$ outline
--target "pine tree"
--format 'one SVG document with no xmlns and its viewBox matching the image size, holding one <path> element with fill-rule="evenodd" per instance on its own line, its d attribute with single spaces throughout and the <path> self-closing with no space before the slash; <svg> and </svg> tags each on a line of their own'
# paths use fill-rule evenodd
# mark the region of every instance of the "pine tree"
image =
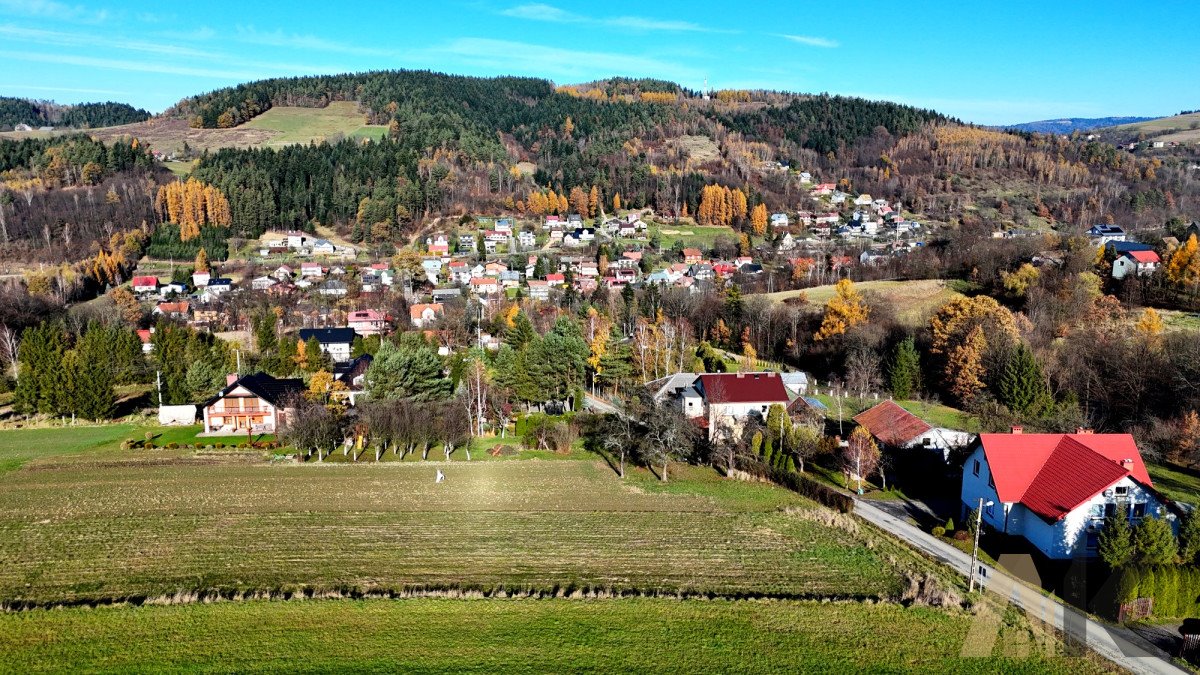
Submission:
<svg viewBox="0 0 1200 675">
<path fill-rule="evenodd" d="M 1098 536 L 1098 551 L 1101 558 L 1111 570 L 1117 570 L 1131 562 L 1134 554 L 1132 531 L 1129 525 L 1128 513 L 1124 506 L 1120 505 L 1115 511 L 1104 519 L 1101 531 Z"/>
<path fill-rule="evenodd" d="M 111 418 L 116 404 L 116 395 L 114 389 L 113 357 L 110 332 L 96 323 L 91 323 L 80 339 L 75 350 L 73 387 L 71 394 L 73 403 L 72 408 L 75 413 L 86 419 L 97 421 Z"/>
<path fill-rule="evenodd" d="M 1019 343 L 1011 352 L 1005 362 L 997 388 L 999 400 L 1013 412 L 1022 418 L 1037 417 L 1047 410 L 1052 403 L 1052 396 L 1041 368 L 1030 348 L 1023 343 Z"/>
<path fill-rule="evenodd" d="M 765 204 L 759 203 L 753 209 L 751 215 L 751 223 L 754 234 L 758 236 L 763 236 L 766 232 L 768 221 L 767 209 Z"/>
<path fill-rule="evenodd" d="M 1178 552 L 1178 546 L 1170 525 L 1164 519 L 1147 516 L 1143 518 L 1133 530 L 1134 556 L 1137 562 L 1144 565 L 1165 565 L 1174 563 Z"/>
<path fill-rule="evenodd" d="M 210 270 L 209 260 L 205 250 L 202 246 L 197 253 L 194 263 L 194 271 L 198 273 L 208 273 Z"/>
<path fill-rule="evenodd" d="M 520 350 L 533 341 L 537 336 L 532 324 L 526 315 L 522 311 L 515 316 L 513 328 L 506 332 L 504 341 L 516 350 Z"/>
<path fill-rule="evenodd" d="M 1200 515 L 1193 511 L 1186 516 L 1181 525 L 1179 539 L 1179 553 L 1181 561 L 1184 565 L 1193 565 L 1200 561 Z"/>
<path fill-rule="evenodd" d="M 909 399 L 920 389 L 920 366 L 919 357 L 913 337 L 908 337 L 897 344 L 890 368 L 889 377 L 890 390 L 896 399 Z"/>
</svg>

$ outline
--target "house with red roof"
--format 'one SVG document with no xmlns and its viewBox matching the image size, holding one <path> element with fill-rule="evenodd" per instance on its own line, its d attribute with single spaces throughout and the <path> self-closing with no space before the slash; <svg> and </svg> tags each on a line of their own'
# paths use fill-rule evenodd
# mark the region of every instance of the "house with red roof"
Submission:
<svg viewBox="0 0 1200 675">
<path fill-rule="evenodd" d="M 859 414 L 853 418 L 856 423 L 867 429 L 883 447 L 898 449 L 921 448 L 940 453 L 943 461 L 947 460 L 952 450 L 965 447 L 972 441 L 972 436 L 968 432 L 933 426 L 918 417 L 891 400 L 887 400 Z"/>
<path fill-rule="evenodd" d="M 439 303 L 428 303 L 426 304 L 415 304 L 410 306 L 410 320 L 413 326 L 417 328 L 421 328 L 437 321 L 444 313 L 444 306 Z"/>
<path fill-rule="evenodd" d="M 702 374 L 697 376 L 690 387 L 685 388 L 678 394 L 684 414 L 699 421 L 708 430 L 710 438 L 720 430 L 727 430 L 735 434 L 749 418 L 765 419 L 770 406 L 777 404 L 786 407 L 790 401 L 783 379 L 777 372 L 739 372 L 738 373 Z"/>
<path fill-rule="evenodd" d="M 347 317 L 347 327 L 352 328 L 356 333 L 365 336 L 386 334 L 388 327 L 387 318 L 384 313 L 371 309 L 351 311 Z"/>
<path fill-rule="evenodd" d="M 135 276 L 131 281 L 131 290 L 135 293 L 141 294 L 146 293 L 152 293 L 157 291 L 159 283 L 157 277 L 153 276 Z"/>
<path fill-rule="evenodd" d="M 692 264 L 697 264 L 703 261 L 703 254 L 701 250 L 697 248 L 683 248 L 684 263 L 691 265 Z"/>
<path fill-rule="evenodd" d="M 1124 505 L 1133 524 L 1147 517 L 1166 518 L 1177 532 L 1179 516 L 1173 504 L 1156 491 L 1131 434 L 1095 434 L 1082 429 L 1073 434 L 1024 434 L 1019 426 L 1009 434 L 981 434 L 963 469 L 961 496 L 963 514 L 983 503 L 982 520 L 987 527 L 1009 535 L 1023 537 L 1051 560 L 1097 556 L 1098 536 L 1105 517 Z"/>
<path fill-rule="evenodd" d="M 1124 252 L 1113 262 L 1112 275 L 1113 279 L 1121 279 L 1130 274 L 1137 276 L 1148 276 L 1154 274 L 1159 268 L 1162 262 L 1158 253 L 1152 250 L 1133 250 Z"/>
</svg>

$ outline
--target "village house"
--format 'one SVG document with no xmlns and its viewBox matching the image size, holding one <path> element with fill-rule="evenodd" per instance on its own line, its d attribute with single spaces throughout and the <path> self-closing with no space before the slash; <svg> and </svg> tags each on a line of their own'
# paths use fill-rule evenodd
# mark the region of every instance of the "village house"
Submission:
<svg viewBox="0 0 1200 675">
<path fill-rule="evenodd" d="M 680 383 L 689 373 L 653 382 L 674 389 L 669 398 L 676 400 L 684 414 L 706 428 L 711 439 L 721 430 L 737 433 L 748 419 L 765 419 L 771 405 L 777 404 L 786 407 L 790 401 L 784 382 L 778 373 L 764 372 L 740 372 L 724 374 L 691 374 L 692 383 L 684 387 Z M 656 396 L 664 395 L 659 391 Z"/>
<path fill-rule="evenodd" d="M 458 288 L 437 288 L 432 290 L 432 297 L 435 303 L 444 303 L 462 297 L 462 291 Z"/>
<path fill-rule="evenodd" d="M 322 352 L 328 354 L 335 363 L 350 359 L 352 344 L 356 335 L 355 330 L 348 328 L 311 328 L 301 329 L 298 333 L 299 339 L 306 343 L 316 337 Z"/>
<path fill-rule="evenodd" d="M 434 237 L 430 237 L 426 239 L 426 244 L 429 254 L 440 256 L 448 255 L 450 246 L 448 238 L 443 234 L 438 234 Z"/>
<path fill-rule="evenodd" d="M 529 298 L 537 301 L 547 301 L 549 298 L 549 283 L 544 280 L 530 280 L 527 282 Z"/>
<path fill-rule="evenodd" d="M 1121 242 L 1126 241 L 1126 232 L 1122 227 L 1111 224 L 1098 224 L 1087 230 L 1087 235 L 1100 245 L 1105 245 L 1111 242 Z"/>
<path fill-rule="evenodd" d="M 1124 505 L 1133 524 L 1147 517 L 1166 518 L 1176 530 L 1179 521 L 1170 503 L 1156 491 L 1131 434 L 1095 434 L 1082 429 L 1073 434 L 1023 434 L 1021 427 L 1014 427 L 1011 434 L 981 433 L 964 466 L 961 493 L 961 507 L 964 518 L 971 509 L 981 509 L 983 525 L 997 532 L 1024 538 L 1049 559 L 1062 560 L 1098 555 L 1098 537 L 1105 517 Z"/>
<path fill-rule="evenodd" d="M 427 258 L 422 261 L 422 267 L 429 283 L 435 285 L 439 283 L 441 269 L 443 268 L 443 261 L 438 258 Z"/>
<path fill-rule="evenodd" d="M 269 276 L 261 276 L 251 280 L 251 289 L 257 291 L 265 291 L 279 283 L 277 280 Z"/>
<path fill-rule="evenodd" d="M 181 319 L 185 320 L 189 318 L 190 303 L 183 301 L 178 302 L 159 302 L 156 306 L 152 313 L 174 319 Z"/>
<path fill-rule="evenodd" d="M 324 269 L 320 263 L 309 262 L 305 262 L 300 264 L 300 276 L 303 278 L 319 278 L 324 276 Z"/>
<path fill-rule="evenodd" d="M 413 326 L 417 328 L 422 328 L 436 322 L 444 313 L 444 306 L 437 303 L 429 304 L 415 304 L 410 306 L 410 320 Z"/>
<path fill-rule="evenodd" d="M 823 183 L 815 185 L 811 192 L 813 195 L 820 196 L 827 196 L 832 194 L 836 187 L 835 183 Z"/>
<path fill-rule="evenodd" d="M 333 243 L 324 239 L 317 239 L 312 244 L 311 250 L 313 254 L 320 255 L 332 255 L 335 251 L 335 247 Z"/>
<path fill-rule="evenodd" d="M 347 317 L 347 326 L 356 333 L 363 336 L 378 335 L 386 333 L 388 328 L 386 316 L 381 312 L 371 309 L 355 310 L 350 312 Z"/>
<path fill-rule="evenodd" d="M 697 264 L 703 261 L 704 257 L 702 251 L 697 248 L 683 248 L 684 263 L 690 265 Z"/>
<path fill-rule="evenodd" d="M 192 280 L 193 286 L 199 288 L 206 287 L 211 277 L 209 272 L 192 272 Z"/>
<path fill-rule="evenodd" d="M 232 279 L 226 278 L 215 278 L 210 280 L 200 297 L 207 302 L 226 294 L 233 289 L 233 284 Z"/>
<path fill-rule="evenodd" d="M 781 228 L 787 228 L 790 224 L 789 216 L 785 213 L 773 213 L 770 217 L 770 223 L 772 227 Z"/>
<path fill-rule="evenodd" d="M 136 331 L 136 333 L 141 344 L 143 354 L 148 354 L 152 353 L 154 348 L 153 341 L 154 327 L 147 329 L 140 329 Z"/>
<path fill-rule="evenodd" d="M 1137 250 L 1139 251 L 1128 251 L 1122 254 L 1113 262 L 1112 277 L 1116 279 L 1122 279 L 1131 273 L 1138 277 L 1153 275 L 1161 265 L 1161 259 L 1155 251 Z"/>
<path fill-rule="evenodd" d="M 147 294 L 157 292 L 159 283 L 157 277 L 151 276 L 135 276 L 131 281 L 131 290 L 137 294 Z"/>
<path fill-rule="evenodd" d="M 521 247 L 526 248 L 533 248 L 536 244 L 536 238 L 533 232 L 529 231 L 521 231 L 518 235 L 518 242 Z"/>
<path fill-rule="evenodd" d="M 866 429 L 885 448 L 902 449 L 921 448 L 937 453 L 943 461 L 948 460 L 951 452 L 956 449 L 964 448 L 971 442 L 972 436 L 967 432 L 938 427 L 934 427 L 889 399 L 853 417 L 855 422 Z"/>
<path fill-rule="evenodd" d="M 294 270 L 287 265 L 282 265 L 270 274 L 272 277 L 279 281 L 291 281 L 294 275 Z"/>
<path fill-rule="evenodd" d="M 474 293 L 478 296 L 485 299 L 497 295 L 501 292 L 501 287 L 497 279 L 484 277 L 470 278 L 470 285 Z"/>
<path fill-rule="evenodd" d="M 476 249 L 476 240 L 474 235 L 470 234 L 459 234 L 457 249 L 459 253 L 474 253 Z"/>
<path fill-rule="evenodd" d="M 552 273 L 546 275 L 546 280 L 549 286 L 561 286 L 565 284 L 565 274 L 561 273 Z"/>
<path fill-rule="evenodd" d="M 228 376 L 227 385 L 215 396 L 202 404 L 204 435 L 264 433 L 275 433 L 293 410 L 293 402 L 304 393 L 304 384 L 302 379 L 278 379 L 266 374 L 260 373 L 239 378 L 235 375 Z"/>
</svg>

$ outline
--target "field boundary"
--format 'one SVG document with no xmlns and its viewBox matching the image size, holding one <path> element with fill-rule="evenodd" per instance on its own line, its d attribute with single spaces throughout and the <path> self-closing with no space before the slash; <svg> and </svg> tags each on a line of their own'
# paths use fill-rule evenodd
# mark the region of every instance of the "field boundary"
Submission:
<svg viewBox="0 0 1200 675">
<path fill-rule="evenodd" d="M 166 606 L 223 602 L 325 600 L 404 599 L 644 599 L 750 601 L 796 601 L 830 603 L 894 604 L 904 606 L 925 604 L 917 598 L 889 597 L 871 594 L 830 594 L 744 591 L 727 592 L 632 588 L 593 585 L 557 584 L 540 587 L 499 584 L 491 587 L 458 584 L 440 585 L 421 584 L 394 588 L 366 588 L 354 585 L 327 587 L 303 585 L 292 588 L 179 590 L 171 594 L 150 595 L 102 596 L 55 601 L 12 600 L 0 602 L 0 610 L 6 613 L 75 608 L 94 608 L 110 606 Z"/>
</svg>

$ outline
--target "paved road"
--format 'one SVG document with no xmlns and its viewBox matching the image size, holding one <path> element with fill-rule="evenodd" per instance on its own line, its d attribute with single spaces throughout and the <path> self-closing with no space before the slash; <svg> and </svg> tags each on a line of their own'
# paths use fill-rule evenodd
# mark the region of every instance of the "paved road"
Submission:
<svg viewBox="0 0 1200 675">
<path fill-rule="evenodd" d="M 1127 629 L 1099 624 L 1073 608 L 1065 606 L 1062 602 L 1031 590 L 1014 578 L 990 566 L 979 564 L 987 590 L 1001 594 L 1009 602 L 1072 636 L 1085 636 L 1088 648 L 1121 667 L 1138 674 L 1167 675 L 1183 675 L 1187 672 L 1169 662 L 1167 656 Z M 970 556 L 956 548 L 937 539 L 905 521 L 863 500 L 856 500 L 855 513 L 865 520 L 887 531 L 966 576 L 970 569 Z"/>
</svg>

